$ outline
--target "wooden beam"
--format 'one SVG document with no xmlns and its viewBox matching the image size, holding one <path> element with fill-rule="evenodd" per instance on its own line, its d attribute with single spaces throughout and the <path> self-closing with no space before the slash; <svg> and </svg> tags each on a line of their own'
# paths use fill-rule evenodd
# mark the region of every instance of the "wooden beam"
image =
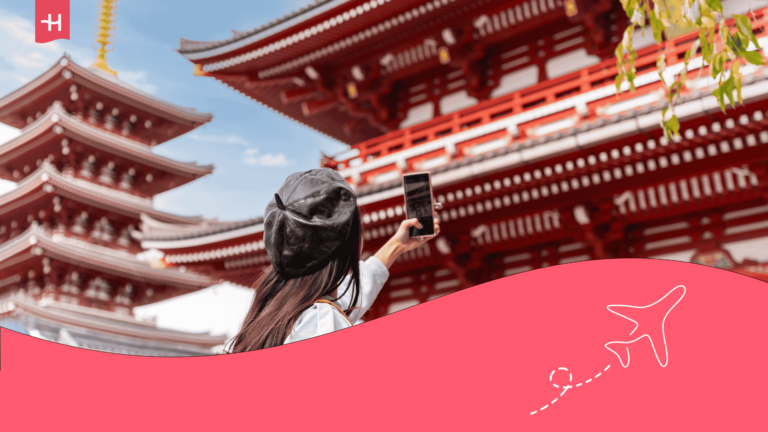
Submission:
<svg viewBox="0 0 768 432">
<path fill-rule="evenodd" d="M 314 100 L 304 101 L 301 105 L 302 111 L 305 117 L 310 117 L 322 112 L 326 111 L 330 109 L 338 107 L 339 103 L 338 100 L 332 99 L 316 99 Z"/>
<path fill-rule="evenodd" d="M 318 90 L 311 87 L 307 87 L 303 88 L 299 87 L 300 88 L 288 89 L 284 90 L 280 92 L 281 99 L 284 104 L 289 104 L 299 102 L 303 102 L 318 96 L 318 95 L 323 94 Z"/>
</svg>

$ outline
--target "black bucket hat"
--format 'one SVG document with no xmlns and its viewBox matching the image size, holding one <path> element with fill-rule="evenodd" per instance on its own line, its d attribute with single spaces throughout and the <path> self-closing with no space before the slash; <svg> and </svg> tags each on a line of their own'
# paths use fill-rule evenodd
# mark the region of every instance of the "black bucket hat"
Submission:
<svg viewBox="0 0 768 432">
<path fill-rule="evenodd" d="M 321 268 L 325 260 L 348 238 L 357 207 L 356 196 L 353 189 L 338 172 L 329 168 L 322 168 L 291 174 L 267 206 L 264 219 L 264 243 L 273 266 L 281 274 L 288 277 L 298 277 L 312 274 Z"/>
</svg>

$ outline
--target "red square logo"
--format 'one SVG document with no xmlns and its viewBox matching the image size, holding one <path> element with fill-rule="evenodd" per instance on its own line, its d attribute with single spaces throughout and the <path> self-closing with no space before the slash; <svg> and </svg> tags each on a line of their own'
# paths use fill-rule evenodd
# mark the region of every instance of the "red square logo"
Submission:
<svg viewBox="0 0 768 432">
<path fill-rule="evenodd" d="M 59 39 L 70 39 L 70 0 L 35 0 L 35 42 L 40 43 L 45 43 Z"/>
</svg>

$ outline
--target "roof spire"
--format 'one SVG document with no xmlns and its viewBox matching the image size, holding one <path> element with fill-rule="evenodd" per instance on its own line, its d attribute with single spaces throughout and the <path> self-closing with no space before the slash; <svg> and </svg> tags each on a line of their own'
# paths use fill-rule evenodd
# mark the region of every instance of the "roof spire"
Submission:
<svg viewBox="0 0 768 432">
<path fill-rule="evenodd" d="M 116 76 L 118 73 L 109 68 L 106 59 L 106 53 L 109 51 L 107 47 L 114 44 L 114 40 L 110 40 L 114 35 L 115 28 L 114 24 L 116 17 L 116 8 L 117 0 L 101 0 L 101 12 L 97 21 L 98 29 L 96 42 L 101 46 L 98 49 L 98 57 L 91 67 L 93 67 Z"/>
</svg>

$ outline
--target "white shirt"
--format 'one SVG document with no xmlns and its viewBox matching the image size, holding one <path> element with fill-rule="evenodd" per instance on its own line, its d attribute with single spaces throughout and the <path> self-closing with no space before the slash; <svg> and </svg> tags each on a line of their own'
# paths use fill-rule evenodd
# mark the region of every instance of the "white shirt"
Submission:
<svg viewBox="0 0 768 432">
<path fill-rule="evenodd" d="M 293 330 L 284 343 L 291 343 L 325 334 L 351 326 L 350 321 L 356 323 L 372 305 L 389 276 L 389 272 L 385 265 L 375 256 L 372 256 L 365 261 L 360 261 L 360 293 L 358 298 L 357 309 L 350 313 L 349 320 L 332 305 L 327 303 L 316 303 L 302 313 L 294 326 Z M 334 303 L 344 310 L 349 310 L 352 298 L 352 289 L 350 289 Z M 351 281 L 351 275 L 348 275 L 342 282 L 337 290 L 337 295 L 343 293 Z M 328 296 L 323 296 L 328 300 L 333 300 Z"/>
</svg>

